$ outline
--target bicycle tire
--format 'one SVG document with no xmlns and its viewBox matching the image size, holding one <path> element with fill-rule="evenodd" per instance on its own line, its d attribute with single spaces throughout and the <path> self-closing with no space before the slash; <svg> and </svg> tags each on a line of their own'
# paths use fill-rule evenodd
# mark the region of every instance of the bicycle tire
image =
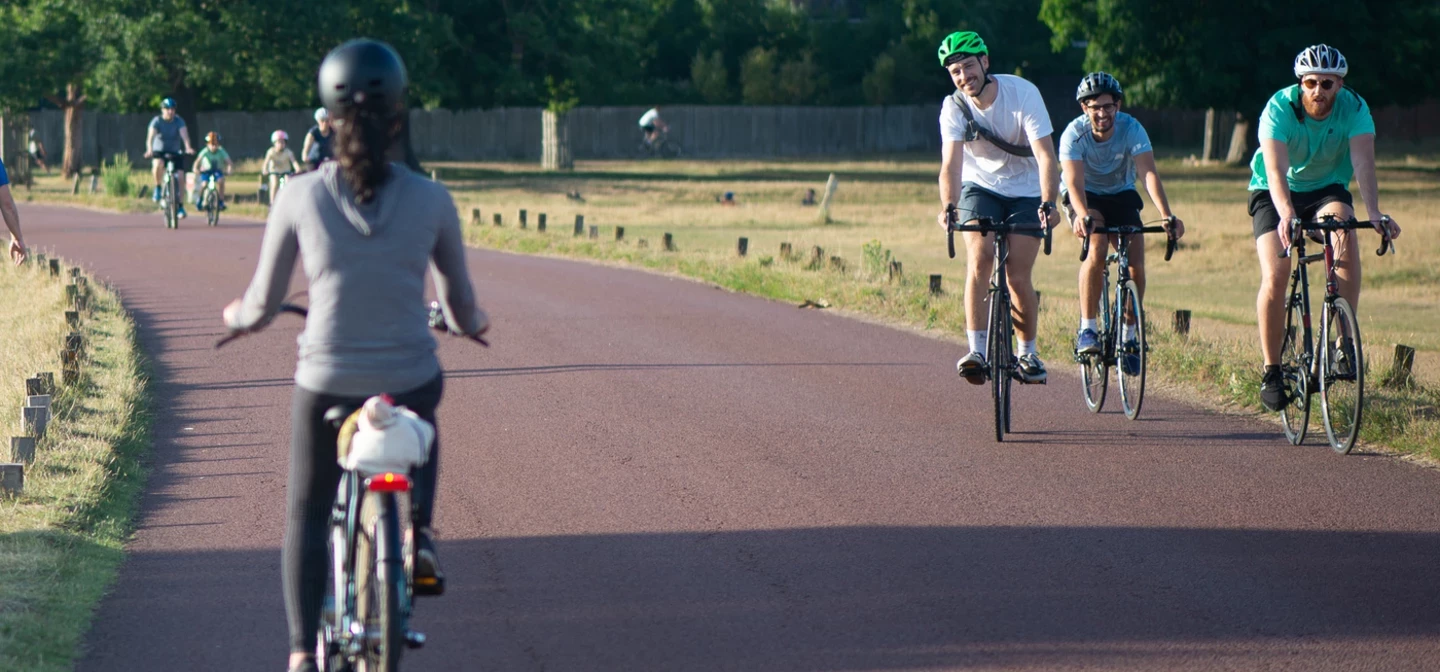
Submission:
<svg viewBox="0 0 1440 672">
<path fill-rule="evenodd" d="M 1287 439 L 1293 445 L 1300 445 L 1304 440 L 1309 429 L 1310 399 L 1309 379 L 1311 367 L 1306 363 L 1310 360 L 1309 333 L 1303 328 L 1299 295 L 1292 293 L 1286 309 L 1285 328 L 1281 343 L 1280 364 L 1288 402 L 1280 411 L 1283 428 Z"/>
<path fill-rule="evenodd" d="M 1137 287 L 1133 281 L 1126 281 L 1119 291 L 1117 304 L 1119 310 L 1115 321 L 1123 323 L 1126 313 L 1134 316 L 1134 346 L 1124 339 L 1123 325 L 1115 330 L 1116 373 L 1121 401 L 1126 417 L 1134 421 L 1138 416 L 1143 404 L 1147 362 L 1144 308 Z M 1124 358 L 1137 358 L 1132 360 L 1135 373 L 1127 373 Z"/>
<path fill-rule="evenodd" d="M 165 184 L 162 188 L 161 201 L 161 210 L 165 225 L 167 229 L 172 229 L 176 228 L 176 214 L 173 202 L 173 179 L 167 176 Z"/>
<path fill-rule="evenodd" d="M 210 227 L 217 226 L 219 218 L 218 195 L 216 191 L 212 188 L 208 188 L 205 197 L 205 207 L 207 214 L 207 221 Z"/>
<path fill-rule="evenodd" d="M 1319 362 L 1319 384 L 1322 410 L 1327 437 L 1333 450 L 1346 455 L 1352 451 L 1360 429 L 1364 402 L 1364 359 L 1359 327 L 1353 310 L 1343 297 L 1336 297 L 1325 304 Z M 1348 338 L 1352 345 L 1353 355 L 1347 353 L 1349 372 L 1337 372 L 1337 356 L 1341 351 L 1337 344 Z"/>
<path fill-rule="evenodd" d="M 404 587 L 404 572 L 397 506 L 393 493 L 365 493 L 360 514 L 361 523 L 355 552 L 356 618 L 364 627 L 366 635 L 355 672 L 398 672 L 400 657 L 405 645 L 403 618 L 400 605 Z"/>
<path fill-rule="evenodd" d="M 1109 329 L 1112 307 L 1109 302 L 1109 289 L 1104 279 L 1101 285 L 1101 296 L 1097 312 L 1100 319 L 1100 354 L 1077 355 L 1081 368 L 1082 391 L 1087 408 L 1093 413 L 1099 413 L 1103 408 L 1108 388 L 1108 360 L 1106 350 L 1112 342 Z"/>
<path fill-rule="evenodd" d="M 681 147 L 678 143 L 668 140 L 664 140 L 659 147 L 659 153 L 662 158 L 669 159 L 674 159 L 680 157 L 683 152 Z"/>
<path fill-rule="evenodd" d="M 1009 406 L 1010 378 L 1008 368 L 1010 344 L 1006 328 L 1008 313 L 1007 293 L 1002 289 L 992 293 L 990 300 L 991 308 L 988 325 L 987 361 L 989 368 L 994 406 L 994 419 L 996 442 L 1003 442 L 1005 433 L 1009 430 L 1008 416 Z"/>
</svg>

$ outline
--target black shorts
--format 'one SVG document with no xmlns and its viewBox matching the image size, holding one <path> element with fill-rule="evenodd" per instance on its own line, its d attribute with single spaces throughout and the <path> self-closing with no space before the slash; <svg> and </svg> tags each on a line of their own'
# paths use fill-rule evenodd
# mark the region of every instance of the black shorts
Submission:
<svg viewBox="0 0 1440 672">
<path fill-rule="evenodd" d="M 168 157 L 173 159 L 175 172 L 179 173 L 188 171 L 190 166 L 191 155 L 181 152 L 153 152 L 153 158 L 161 160 L 163 165 L 164 160 Z"/>
<path fill-rule="evenodd" d="M 1038 238 L 1044 237 L 1040 225 L 1038 211 L 1041 201 L 1040 197 L 1007 197 L 968 182 L 962 184 L 961 197 L 958 207 L 961 225 L 981 217 L 989 217 L 996 223 L 1007 222 L 1019 226 L 1030 226 L 1035 228 L 1016 231 L 1013 233 Z"/>
<path fill-rule="evenodd" d="M 656 130 L 656 126 L 652 124 L 647 125 L 643 125 L 640 127 L 643 132 L 648 133 L 652 133 Z"/>
<path fill-rule="evenodd" d="M 1314 191 L 1304 192 L 1291 191 L 1291 199 L 1297 217 L 1308 220 L 1314 218 L 1317 212 L 1326 205 L 1338 202 L 1353 207 L 1353 197 L 1343 185 L 1333 184 Z M 1257 239 L 1263 235 L 1278 228 L 1279 216 L 1268 190 L 1257 190 L 1251 192 L 1247 209 L 1253 220 L 1253 236 Z"/>
<path fill-rule="evenodd" d="M 1100 214 L 1103 218 L 1106 226 L 1142 226 L 1140 214 L 1145 204 L 1138 193 L 1132 189 L 1116 194 L 1104 195 L 1086 191 L 1085 196 L 1087 208 Z M 1067 219 L 1073 222 L 1075 216 L 1067 193 L 1061 198 L 1066 211 Z"/>
</svg>

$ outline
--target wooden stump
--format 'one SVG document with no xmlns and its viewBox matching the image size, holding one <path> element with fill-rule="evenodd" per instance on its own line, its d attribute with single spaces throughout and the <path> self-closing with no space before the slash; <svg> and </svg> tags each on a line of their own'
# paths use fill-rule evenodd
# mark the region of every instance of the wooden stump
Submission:
<svg viewBox="0 0 1440 672">
<path fill-rule="evenodd" d="M 592 225 L 589 228 L 589 239 L 598 239 L 599 235 L 599 231 L 598 226 Z"/>
<path fill-rule="evenodd" d="M 471 224 L 477 226 L 481 225 L 481 210 L 478 208 L 473 208 L 471 214 Z"/>
<path fill-rule="evenodd" d="M 1414 361 L 1415 348 L 1401 344 L 1395 345 L 1392 367 L 1385 380 L 1386 385 L 1392 387 L 1408 387 L 1414 383 L 1412 370 Z"/>
<path fill-rule="evenodd" d="M 47 429 L 50 409 L 37 407 L 22 407 L 21 412 L 21 429 L 26 435 L 43 438 Z"/>
<path fill-rule="evenodd" d="M 843 273 L 846 269 L 846 265 L 842 257 L 836 256 L 830 256 L 829 263 L 831 270 L 837 271 Z"/>
<path fill-rule="evenodd" d="M 502 214 L 497 212 L 498 213 L 493 213 L 493 225 L 497 227 L 503 226 Z"/>
<path fill-rule="evenodd" d="M 748 250 L 748 238 L 744 237 L 740 237 L 737 242 L 737 252 L 739 257 L 746 257 Z"/>
<path fill-rule="evenodd" d="M 784 260 L 788 260 L 792 258 L 793 254 L 793 245 L 789 242 L 782 242 L 780 245 L 780 257 Z"/>
<path fill-rule="evenodd" d="M 669 252 L 675 251 L 673 235 L 668 232 L 663 234 L 663 247 L 664 251 Z"/>
<path fill-rule="evenodd" d="M 624 227 L 618 226 L 615 229 L 615 238 L 614 238 L 616 242 L 622 242 L 624 235 Z"/>
<path fill-rule="evenodd" d="M 44 390 L 43 383 L 43 379 L 38 376 L 34 378 L 26 379 L 26 392 L 27 396 L 31 396 L 44 394 L 48 393 Z"/>
<path fill-rule="evenodd" d="M 519 228 L 523 230 L 527 229 L 528 221 L 528 216 L 527 210 L 523 209 L 519 209 Z"/>
<path fill-rule="evenodd" d="M 584 216 L 576 214 L 574 225 L 574 233 L 573 235 L 577 237 L 583 235 L 585 230 L 584 220 Z"/>
<path fill-rule="evenodd" d="M 822 268 L 824 259 L 824 252 L 822 247 L 818 246 L 813 246 L 811 252 L 811 257 L 807 267 L 808 269 L 815 270 Z"/>
<path fill-rule="evenodd" d="M 68 327 L 74 329 L 79 327 L 80 315 L 78 311 L 74 310 L 67 310 L 65 313 L 65 319 Z"/>
<path fill-rule="evenodd" d="M 12 437 L 10 447 L 10 462 L 15 463 L 28 464 L 33 463 L 35 455 L 36 443 L 36 438 L 26 436 L 24 437 Z"/>
<path fill-rule="evenodd" d="M 51 277 L 58 277 L 60 274 L 60 261 L 57 259 L 49 259 L 48 264 Z"/>
<path fill-rule="evenodd" d="M 897 260 L 891 260 L 889 268 L 889 280 L 892 282 L 899 282 L 903 281 L 903 267 L 901 262 Z"/>
<path fill-rule="evenodd" d="M 546 213 L 539 213 L 537 223 L 537 232 L 546 232 L 547 228 L 547 217 Z"/>
<path fill-rule="evenodd" d="M 938 295 L 942 293 L 942 275 L 936 274 L 931 274 L 929 277 L 929 290 L 931 294 Z"/>
<path fill-rule="evenodd" d="M 12 496 L 17 496 L 23 492 L 24 478 L 24 466 L 21 464 L 13 463 L 11 464 L 0 464 L 0 493 Z"/>
<path fill-rule="evenodd" d="M 1187 338 L 1190 330 L 1192 313 L 1190 310 L 1176 310 L 1173 317 L 1173 330 L 1179 335 Z"/>
<path fill-rule="evenodd" d="M 41 381 L 41 394 L 55 395 L 56 391 L 55 377 L 53 372 L 40 372 L 37 376 Z"/>
</svg>

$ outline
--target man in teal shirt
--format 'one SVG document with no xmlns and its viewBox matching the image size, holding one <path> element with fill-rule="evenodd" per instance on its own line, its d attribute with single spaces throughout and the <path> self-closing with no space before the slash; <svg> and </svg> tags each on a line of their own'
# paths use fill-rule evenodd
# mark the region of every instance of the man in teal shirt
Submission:
<svg viewBox="0 0 1440 672">
<path fill-rule="evenodd" d="M 1348 220 L 1354 216 L 1352 197 L 1346 186 L 1355 177 L 1369 216 L 1378 230 L 1388 226 L 1392 237 L 1399 237 L 1400 227 L 1383 215 L 1379 207 L 1374 154 L 1374 123 L 1367 105 L 1361 97 L 1342 85 L 1349 65 L 1339 51 L 1324 44 L 1308 47 L 1297 56 L 1293 70 L 1300 83 L 1274 93 L 1259 121 L 1260 148 L 1253 157 L 1249 206 L 1262 276 L 1257 299 L 1257 314 L 1265 367 L 1261 388 L 1261 402 L 1271 410 L 1280 410 L 1287 402 L 1279 363 L 1291 258 L 1279 256 L 1289 244 L 1291 221 L 1329 215 Z M 1361 278 L 1359 248 L 1351 231 L 1336 232 L 1336 269 L 1340 293 L 1357 312 Z"/>
</svg>

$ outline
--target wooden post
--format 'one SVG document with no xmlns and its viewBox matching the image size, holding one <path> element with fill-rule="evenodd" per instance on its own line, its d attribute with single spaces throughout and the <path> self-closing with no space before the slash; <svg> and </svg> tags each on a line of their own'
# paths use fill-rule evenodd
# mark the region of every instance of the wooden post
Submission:
<svg viewBox="0 0 1440 672">
<path fill-rule="evenodd" d="M 744 237 L 739 237 L 737 244 L 737 248 L 738 256 L 745 257 L 748 250 L 748 238 Z"/>
<path fill-rule="evenodd" d="M 789 260 L 793 255 L 793 245 L 789 242 L 782 242 L 780 245 L 780 257 L 784 260 Z"/>
<path fill-rule="evenodd" d="M 16 463 L 28 464 L 33 463 L 35 455 L 36 439 L 32 437 L 24 436 L 22 437 L 12 437 L 10 445 L 10 458 L 11 462 Z"/>
<path fill-rule="evenodd" d="M 575 218 L 573 235 L 577 237 L 584 234 L 584 215 L 577 214 Z"/>
<path fill-rule="evenodd" d="M 477 226 L 481 225 L 481 210 L 478 208 L 473 208 L 471 214 L 471 224 Z"/>
<path fill-rule="evenodd" d="M 937 295 L 942 293 L 942 275 L 936 274 L 931 274 L 929 277 L 929 289 L 931 294 Z"/>
<path fill-rule="evenodd" d="M 624 227 L 618 226 L 615 229 L 615 241 L 620 243 L 623 239 L 624 235 Z"/>
<path fill-rule="evenodd" d="M 33 257 L 37 265 L 43 269 L 47 267 L 47 258 L 45 254 L 36 252 Z"/>
<path fill-rule="evenodd" d="M 79 278 L 81 271 L 79 267 L 71 267 L 69 275 L 73 278 Z"/>
<path fill-rule="evenodd" d="M 844 260 L 838 256 L 830 256 L 830 269 L 836 271 L 844 273 L 846 266 Z"/>
<path fill-rule="evenodd" d="M 65 319 L 68 327 L 74 329 L 79 327 L 80 316 L 78 311 L 74 310 L 67 310 L 65 313 Z"/>
<path fill-rule="evenodd" d="M 26 379 L 26 395 L 31 396 L 45 394 L 47 393 L 44 388 L 42 379 L 38 376 L 34 378 Z"/>
<path fill-rule="evenodd" d="M 70 332 L 65 338 L 65 349 L 71 351 L 78 353 L 83 353 L 84 345 L 83 335 L 78 332 Z"/>
<path fill-rule="evenodd" d="M 90 182 L 89 191 L 90 194 L 93 195 L 97 194 L 98 190 L 99 182 L 99 175 L 96 173 L 92 173 Z"/>
<path fill-rule="evenodd" d="M 1386 380 L 1387 385 L 1393 387 L 1408 387 L 1414 383 L 1412 374 L 1415 352 L 1415 348 L 1401 344 L 1395 345 L 1392 367 Z"/>
<path fill-rule="evenodd" d="M 1190 310 L 1176 310 L 1173 317 L 1173 326 L 1174 330 L 1178 335 L 1188 338 L 1188 334 L 1190 330 L 1192 313 Z"/>
<path fill-rule="evenodd" d="M 51 258 L 48 262 L 51 277 L 58 277 L 60 274 L 60 260 Z"/>
<path fill-rule="evenodd" d="M 493 225 L 497 227 L 503 226 L 502 214 L 498 212 L 493 214 Z"/>
<path fill-rule="evenodd" d="M 72 195 L 79 195 L 82 180 L 82 176 L 78 173 L 77 173 L 74 178 L 73 186 L 72 191 Z"/>
<path fill-rule="evenodd" d="M 37 438 L 43 438 L 49 420 L 49 408 L 27 407 L 21 409 L 22 432 Z"/>
<path fill-rule="evenodd" d="M 55 376 L 53 372 L 42 372 L 37 375 L 41 382 L 41 393 L 53 396 L 56 392 Z"/>
<path fill-rule="evenodd" d="M 648 240 L 644 238 L 639 238 L 637 241 L 637 247 L 643 249 L 648 249 Z"/>
<path fill-rule="evenodd" d="M 569 143 L 569 113 L 544 110 L 542 114 L 542 169 L 549 171 L 558 170 L 573 170 L 573 159 Z"/>
<path fill-rule="evenodd" d="M 675 248 L 672 233 L 666 232 L 663 236 L 663 247 L 664 251 L 669 252 L 675 251 Z"/>
<path fill-rule="evenodd" d="M 0 464 L 0 493 L 12 496 L 17 496 L 23 492 L 24 476 L 24 465 L 16 463 L 9 464 Z"/>
<path fill-rule="evenodd" d="M 527 229 L 527 210 L 523 209 L 519 209 L 519 228 L 523 230 Z"/>
<path fill-rule="evenodd" d="M 547 217 L 546 213 L 538 213 L 537 230 L 539 232 L 546 232 L 547 228 Z"/>
<path fill-rule="evenodd" d="M 67 304 L 74 305 L 78 296 L 78 287 L 74 284 L 70 284 L 65 287 L 66 300 Z"/>
<path fill-rule="evenodd" d="M 824 254 L 823 248 L 819 246 L 813 246 L 811 252 L 811 258 L 807 268 L 814 270 L 818 270 L 823 266 Z"/>
<path fill-rule="evenodd" d="M 897 260 L 892 260 L 889 267 L 889 280 L 892 282 L 898 282 L 903 281 L 903 267 L 901 262 Z"/>
</svg>

